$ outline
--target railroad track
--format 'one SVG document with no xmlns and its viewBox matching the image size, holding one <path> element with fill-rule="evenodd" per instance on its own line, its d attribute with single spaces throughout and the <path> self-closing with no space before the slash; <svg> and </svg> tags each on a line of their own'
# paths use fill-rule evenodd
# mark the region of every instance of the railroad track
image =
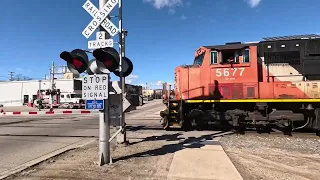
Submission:
<svg viewBox="0 0 320 180">
<path fill-rule="evenodd" d="M 217 128 L 206 128 L 201 130 L 208 131 L 220 131 L 224 133 L 228 133 L 229 131 L 231 134 L 242 135 L 240 136 L 250 135 L 269 136 L 278 136 L 289 137 L 314 138 L 320 138 L 315 132 L 307 131 L 293 131 L 289 133 L 286 133 L 280 130 L 273 128 L 272 128 L 268 131 L 269 130 L 259 131 L 255 130 L 257 129 L 251 128 L 246 129 L 242 132 L 241 133 L 234 130 L 229 129 Z"/>
<path fill-rule="evenodd" d="M 319 138 L 320 140 L 320 137 L 315 134 L 317 133 L 305 132 L 291 132 L 291 134 L 286 134 L 283 132 L 276 131 L 270 132 L 264 132 L 260 133 L 256 131 L 252 130 L 247 130 L 243 133 L 245 134 L 241 133 L 243 134 L 238 133 L 238 135 L 242 135 L 244 136 L 247 135 L 251 135 L 268 136 L 286 136 L 291 137 L 308 138 Z M 235 134 L 237 134 L 236 132 Z"/>
</svg>

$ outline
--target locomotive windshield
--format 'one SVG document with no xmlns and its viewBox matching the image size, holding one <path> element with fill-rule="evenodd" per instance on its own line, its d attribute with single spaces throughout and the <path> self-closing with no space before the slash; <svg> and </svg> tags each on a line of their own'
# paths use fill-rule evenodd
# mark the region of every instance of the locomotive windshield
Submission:
<svg viewBox="0 0 320 180">
<path fill-rule="evenodd" d="M 194 61 L 194 65 L 200 65 L 201 66 L 203 62 L 205 53 L 202 53 L 202 54 L 196 57 L 195 57 Z"/>
</svg>

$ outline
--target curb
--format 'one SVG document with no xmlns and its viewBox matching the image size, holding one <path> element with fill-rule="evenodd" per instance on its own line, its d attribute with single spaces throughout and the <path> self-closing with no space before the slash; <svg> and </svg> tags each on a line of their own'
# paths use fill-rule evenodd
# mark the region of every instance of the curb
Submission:
<svg viewBox="0 0 320 180">
<path fill-rule="evenodd" d="M 85 140 L 80 140 L 72 144 L 66 146 L 62 148 L 56 150 L 40 157 L 20 165 L 14 168 L 4 171 L 3 175 L 0 176 L 0 180 L 7 178 L 10 176 L 11 176 L 29 168 L 37 165 L 44 161 L 56 156 L 60 155 L 68 151 L 78 148 L 83 147 L 96 141 L 96 139 L 94 140 L 88 141 L 87 139 Z"/>
</svg>

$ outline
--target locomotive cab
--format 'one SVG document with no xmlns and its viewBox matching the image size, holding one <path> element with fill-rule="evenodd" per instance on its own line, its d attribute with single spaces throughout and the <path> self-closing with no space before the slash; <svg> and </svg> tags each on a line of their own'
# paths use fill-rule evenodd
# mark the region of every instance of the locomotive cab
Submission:
<svg viewBox="0 0 320 180">
<path fill-rule="evenodd" d="M 257 93 L 258 79 L 259 75 L 257 69 L 258 69 L 257 62 L 257 48 L 256 44 L 227 43 L 226 45 L 210 46 L 203 46 L 196 50 L 193 65 L 176 67 L 175 78 L 176 82 L 175 89 L 176 99 L 214 99 L 216 98 L 212 95 L 215 90 L 219 89 L 224 98 L 253 98 L 257 97 Z"/>
</svg>

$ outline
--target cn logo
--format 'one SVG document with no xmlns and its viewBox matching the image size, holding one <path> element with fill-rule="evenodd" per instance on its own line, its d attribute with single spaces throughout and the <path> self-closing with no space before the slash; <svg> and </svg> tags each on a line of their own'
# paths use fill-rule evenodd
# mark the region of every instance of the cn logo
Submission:
<svg viewBox="0 0 320 180">
<path fill-rule="evenodd" d="M 206 53 L 204 52 L 206 51 L 201 48 L 197 50 L 197 54 L 198 56 L 204 53 Z"/>
</svg>

